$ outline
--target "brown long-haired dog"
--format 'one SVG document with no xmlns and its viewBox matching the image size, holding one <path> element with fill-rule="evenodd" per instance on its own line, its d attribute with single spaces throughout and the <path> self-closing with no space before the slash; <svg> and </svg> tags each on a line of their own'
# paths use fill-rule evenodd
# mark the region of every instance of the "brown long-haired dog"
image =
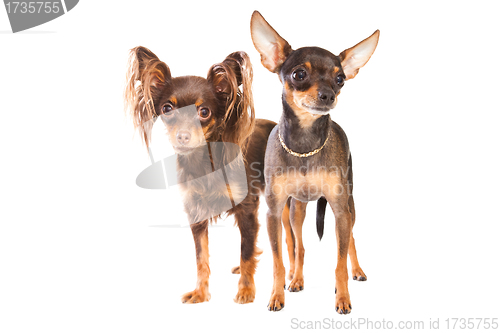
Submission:
<svg viewBox="0 0 500 333">
<path fill-rule="evenodd" d="M 264 189 L 263 165 L 267 139 L 275 123 L 270 121 L 255 119 L 251 89 L 252 77 L 252 68 L 247 54 L 243 52 L 232 53 L 222 62 L 211 67 L 206 78 L 194 76 L 172 77 L 168 66 L 149 50 L 143 47 L 137 47 L 131 50 L 125 95 L 125 101 L 135 126 L 140 132 L 145 143 L 149 146 L 153 120 L 161 118 L 168 129 L 169 139 L 177 154 L 177 171 L 178 181 L 184 196 L 184 207 L 190 221 L 196 249 L 197 273 L 196 289 L 182 296 L 182 303 L 198 303 L 210 300 L 209 283 L 208 224 L 217 220 L 221 212 L 216 207 L 222 197 L 230 200 L 234 205 L 226 212 L 234 215 L 241 234 L 241 253 L 240 266 L 233 269 L 233 273 L 241 273 L 235 303 L 253 302 L 255 295 L 254 274 L 260 250 L 255 246 L 259 227 L 257 216 L 260 195 Z M 213 171 L 219 168 L 217 159 L 223 166 L 235 157 L 223 149 L 215 152 L 211 144 L 219 142 L 231 143 L 240 147 L 246 172 L 244 183 L 217 187 L 210 178 L 207 182 L 199 181 L 208 169 Z M 186 107 L 196 108 L 197 117 L 202 130 L 198 131 L 192 126 L 185 126 L 185 121 L 180 121 L 186 113 Z M 244 196 L 234 206 L 239 190 Z M 226 170 L 224 177 L 227 181 L 229 177 Z M 208 217 L 200 221 L 199 216 Z"/>
</svg>

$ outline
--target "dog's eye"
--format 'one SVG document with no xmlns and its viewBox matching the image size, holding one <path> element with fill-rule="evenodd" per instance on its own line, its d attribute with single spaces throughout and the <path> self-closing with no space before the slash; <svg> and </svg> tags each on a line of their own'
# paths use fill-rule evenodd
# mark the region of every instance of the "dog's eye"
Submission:
<svg viewBox="0 0 500 333">
<path fill-rule="evenodd" d="M 297 81 L 301 81 L 305 79 L 307 75 L 307 74 L 304 70 L 300 69 L 295 71 L 292 74 L 292 78 Z"/>
<path fill-rule="evenodd" d="M 345 76 L 343 75 L 338 75 L 336 78 L 336 82 L 338 85 L 342 85 L 344 84 Z"/>
<path fill-rule="evenodd" d="M 163 114 L 167 114 L 173 110 L 173 106 L 169 103 L 162 105 L 162 110 Z"/>
<path fill-rule="evenodd" d="M 199 109 L 199 117 L 202 119 L 206 119 L 210 117 L 211 113 L 210 109 L 206 107 L 203 107 Z"/>
</svg>

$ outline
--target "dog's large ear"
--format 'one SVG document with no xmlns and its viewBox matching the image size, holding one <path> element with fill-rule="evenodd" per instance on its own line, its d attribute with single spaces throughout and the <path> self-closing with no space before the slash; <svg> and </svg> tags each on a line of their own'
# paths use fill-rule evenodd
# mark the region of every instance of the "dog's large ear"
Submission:
<svg viewBox="0 0 500 333">
<path fill-rule="evenodd" d="M 219 101 L 225 108 L 225 113 L 223 121 L 221 125 L 222 141 L 239 144 L 243 151 L 246 147 L 247 139 L 253 129 L 255 118 L 251 86 L 253 77 L 252 65 L 248 56 L 245 52 L 240 51 L 229 54 L 222 63 L 216 64 L 211 67 L 208 73 L 207 79 L 212 86 Z"/>
<path fill-rule="evenodd" d="M 261 61 L 265 68 L 274 73 L 278 73 L 281 66 L 292 50 L 292 49 L 286 40 L 281 37 L 263 17 L 258 11 L 254 11 L 251 20 L 251 36 L 255 47 L 261 56 Z"/>
<path fill-rule="evenodd" d="M 163 62 L 152 52 L 147 48 L 139 46 L 131 50 L 130 53 L 126 78 L 126 86 L 124 95 L 126 112 L 131 115 L 135 128 L 139 129 L 142 137 L 147 146 L 149 145 L 149 135 L 152 128 L 153 120 L 158 114 L 154 111 L 154 103 L 160 96 L 162 90 L 171 80 L 171 74 L 167 65 Z"/>
<path fill-rule="evenodd" d="M 344 50 L 339 56 L 341 60 L 341 64 L 345 75 L 346 75 L 346 80 L 354 78 L 357 74 L 360 68 L 364 66 L 368 61 L 374 52 L 377 46 L 379 38 L 380 32 L 378 29 L 372 35 L 351 48 Z"/>
</svg>

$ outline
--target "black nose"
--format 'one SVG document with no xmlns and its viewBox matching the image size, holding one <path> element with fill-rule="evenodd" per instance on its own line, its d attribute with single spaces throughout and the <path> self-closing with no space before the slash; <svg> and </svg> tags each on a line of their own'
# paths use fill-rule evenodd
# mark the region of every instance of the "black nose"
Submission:
<svg viewBox="0 0 500 333">
<path fill-rule="evenodd" d="M 181 145 L 185 145 L 189 143 L 191 136 L 190 132 L 182 130 L 178 132 L 176 136 L 177 140 Z"/>
<path fill-rule="evenodd" d="M 334 102 L 335 98 L 335 94 L 334 94 L 333 90 L 329 89 L 322 89 L 318 91 L 318 97 L 319 101 L 323 103 L 325 105 L 330 105 Z"/>
</svg>

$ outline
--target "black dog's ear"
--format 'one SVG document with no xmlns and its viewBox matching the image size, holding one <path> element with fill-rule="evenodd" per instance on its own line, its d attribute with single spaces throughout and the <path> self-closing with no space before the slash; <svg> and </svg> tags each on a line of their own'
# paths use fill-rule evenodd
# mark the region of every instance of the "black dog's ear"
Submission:
<svg viewBox="0 0 500 333">
<path fill-rule="evenodd" d="M 149 142 L 149 134 L 152 127 L 152 120 L 157 114 L 154 109 L 154 103 L 160 96 L 161 92 L 165 85 L 171 81 L 171 74 L 167 65 L 158 58 L 155 54 L 145 47 L 140 46 L 131 50 L 129 60 L 126 81 L 125 96 L 125 103 L 126 109 L 132 117 L 134 125 L 141 133 L 147 146 Z"/>
<path fill-rule="evenodd" d="M 350 48 L 343 51 L 339 56 L 343 70 L 347 80 L 354 78 L 357 74 L 360 68 L 364 66 L 368 61 L 374 52 L 377 46 L 379 38 L 380 32 L 378 29 L 372 35 L 354 46 Z"/>
<path fill-rule="evenodd" d="M 252 65 L 248 56 L 245 52 L 240 51 L 228 55 L 225 60 L 221 63 L 213 65 L 208 72 L 207 79 L 212 86 L 215 94 L 219 100 L 224 106 L 225 110 L 225 114 L 223 122 L 221 126 L 223 141 L 239 144 L 243 151 L 246 141 L 252 131 L 255 119 L 251 86 L 253 77 Z"/>
<path fill-rule="evenodd" d="M 261 61 L 265 68 L 274 73 L 278 73 L 281 66 L 292 51 L 291 47 L 286 40 L 281 37 L 263 17 L 258 11 L 254 11 L 251 20 L 251 36 L 255 47 L 261 56 Z"/>
</svg>

